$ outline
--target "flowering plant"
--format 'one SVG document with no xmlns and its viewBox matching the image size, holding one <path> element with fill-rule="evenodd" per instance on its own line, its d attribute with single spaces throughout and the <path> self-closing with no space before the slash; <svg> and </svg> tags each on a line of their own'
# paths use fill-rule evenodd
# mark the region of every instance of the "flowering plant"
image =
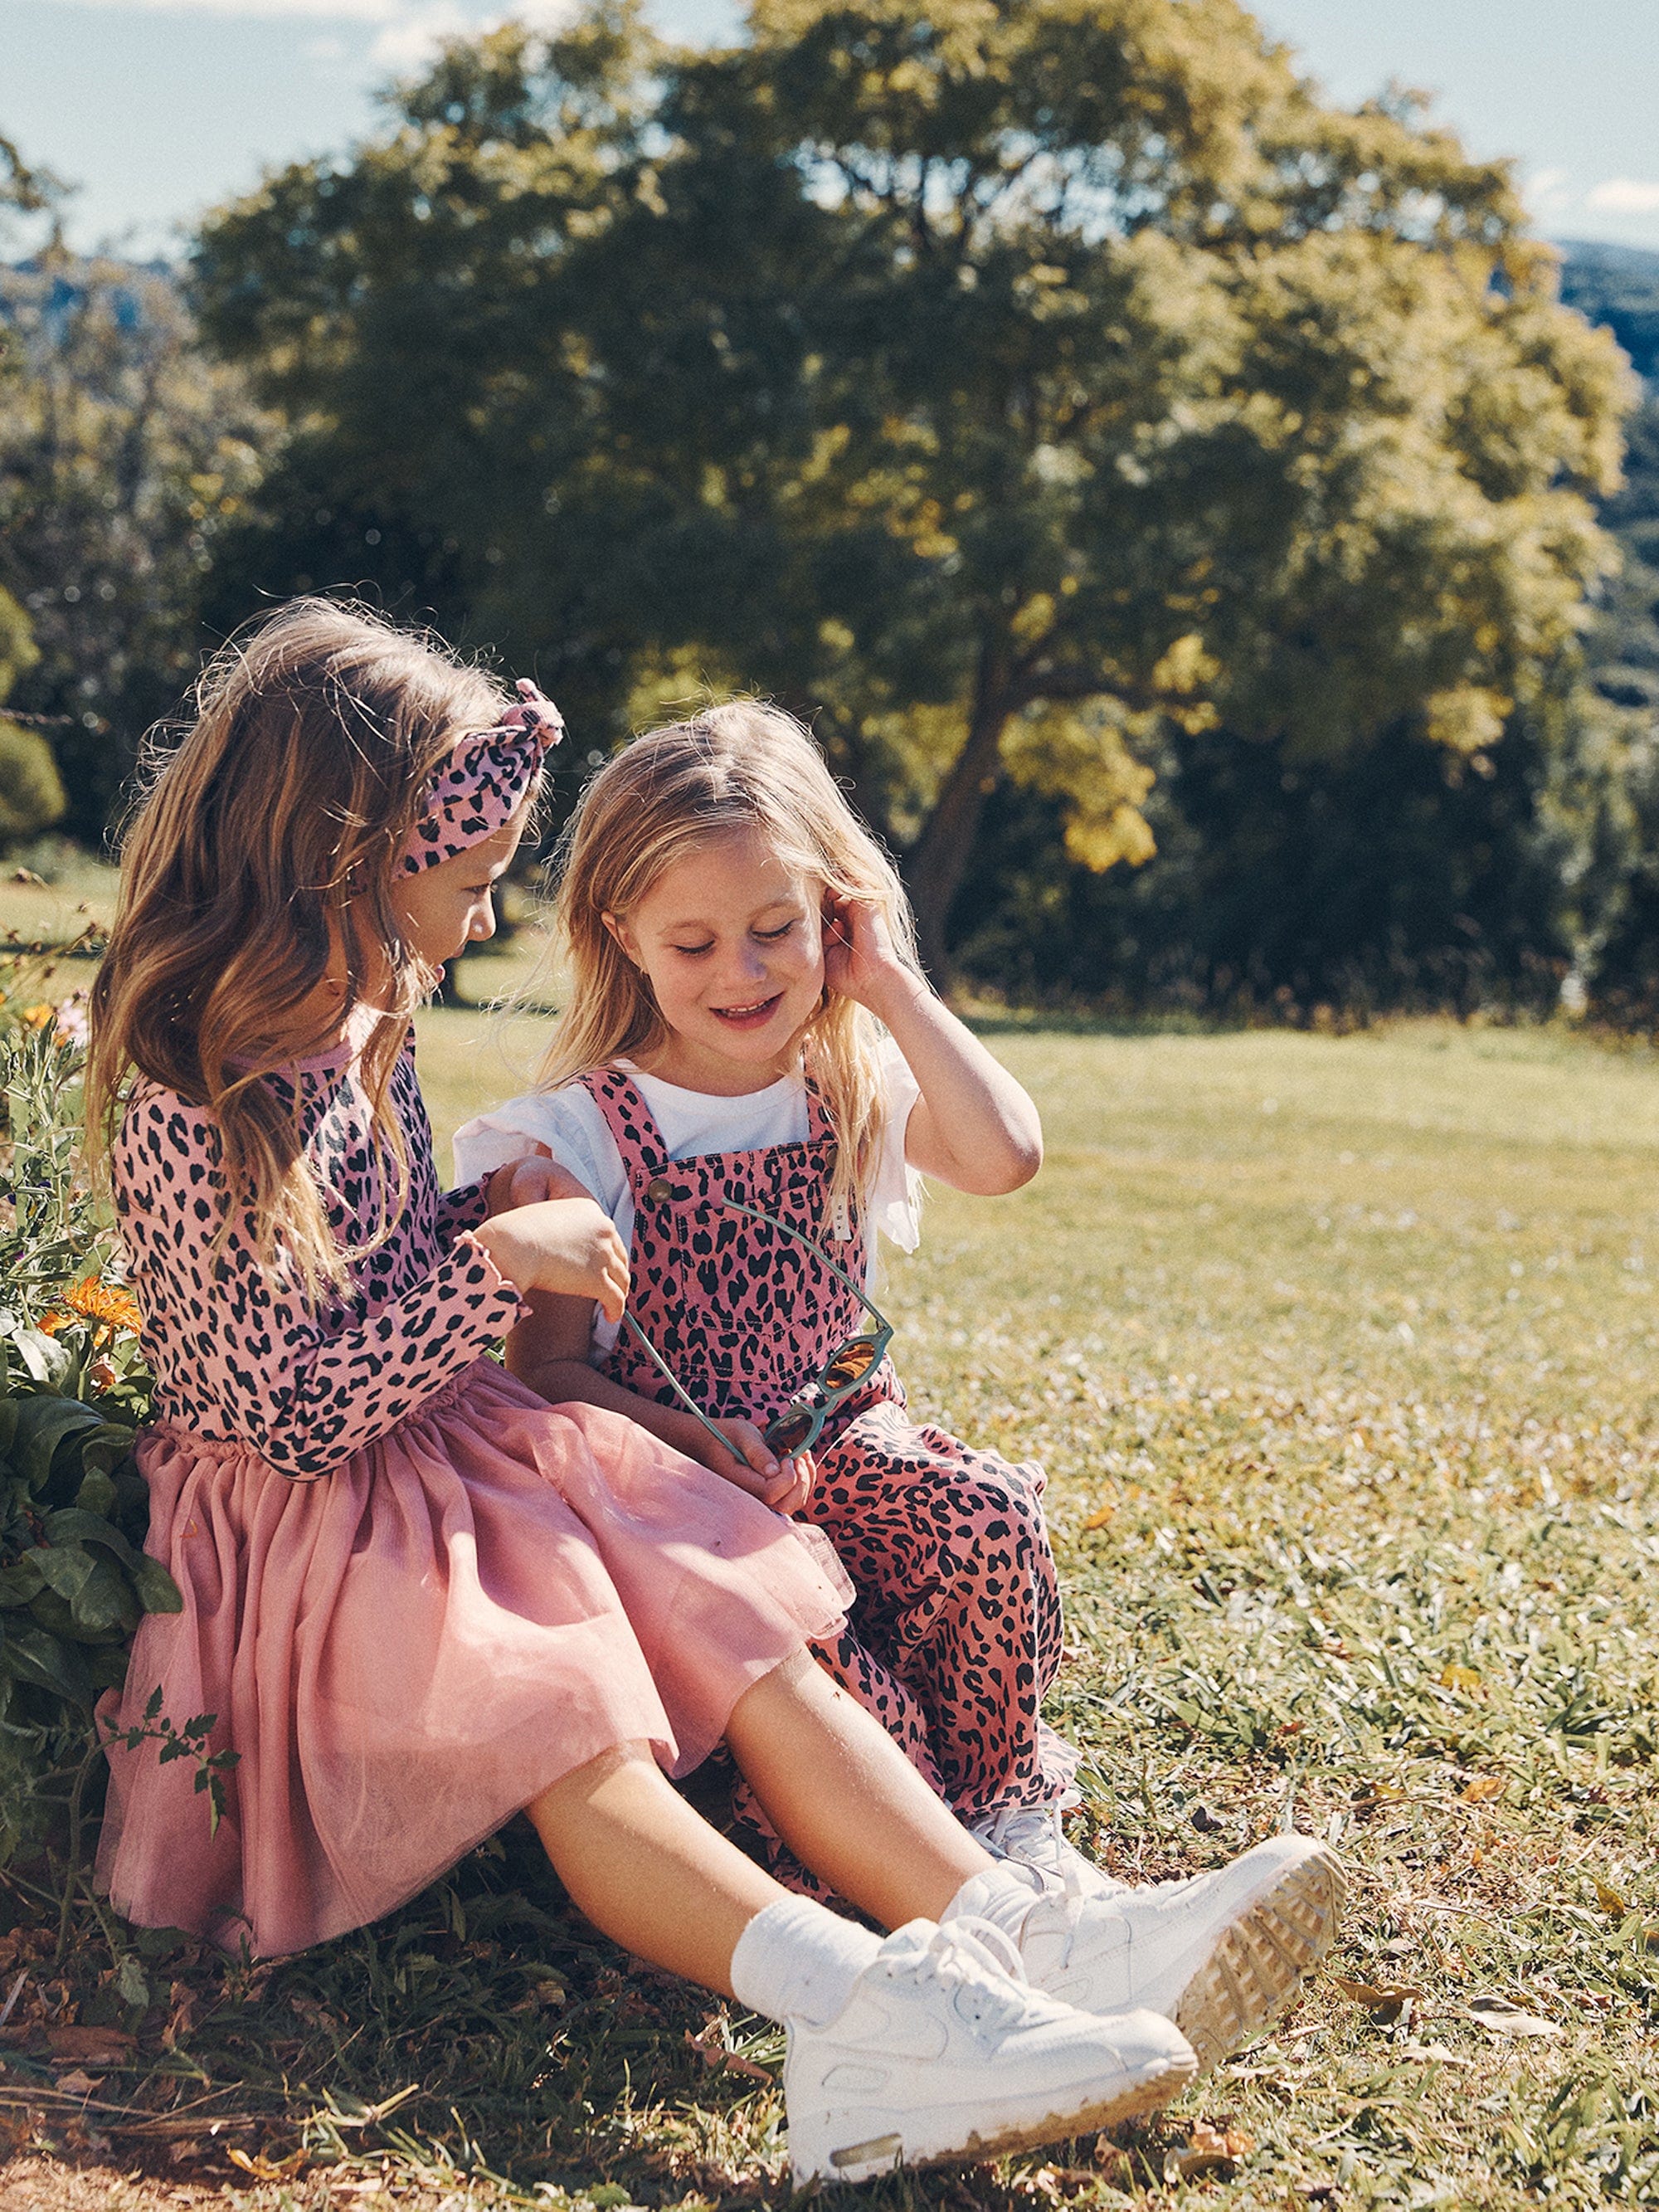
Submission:
<svg viewBox="0 0 1659 2212">
<path fill-rule="evenodd" d="M 119 1279 L 118 1252 L 85 1170 L 81 1127 L 85 1024 L 77 998 L 53 1006 L 26 988 L 39 981 L 15 956 L 0 979 L 0 1865 L 51 1833 L 58 1807 L 78 1801 L 94 1740 L 93 1707 L 102 1692 L 123 1682 L 131 1635 L 144 1611 L 178 1610 L 180 1597 L 164 1569 L 143 1553 L 148 1495 L 131 1455 L 136 1429 L 148 1415 L 151 1382 L 138 1343 L 138 1310 Z"/>
</svg>

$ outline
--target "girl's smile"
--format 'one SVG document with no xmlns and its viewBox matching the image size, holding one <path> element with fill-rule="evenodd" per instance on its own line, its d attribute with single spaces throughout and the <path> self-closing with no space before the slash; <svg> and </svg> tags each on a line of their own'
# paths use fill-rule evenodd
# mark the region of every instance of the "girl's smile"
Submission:
<svg viewBox="0 0 1659 2212">
<path fill-rule="evenodd" d="M 825 981 L 819 893 L 784 862 L 760 833 L 746 829 L 720 833 L 668 867 L 626 916 L 605 915 L 606 926 L 623 951 L 647 977 L 668 1035 L 649 1061 L 649 1073 L 687 1087 L 732 1097 L 766 1086 L 790 1067 L 803 1030 L 821 1002 Z"/>
</svg>

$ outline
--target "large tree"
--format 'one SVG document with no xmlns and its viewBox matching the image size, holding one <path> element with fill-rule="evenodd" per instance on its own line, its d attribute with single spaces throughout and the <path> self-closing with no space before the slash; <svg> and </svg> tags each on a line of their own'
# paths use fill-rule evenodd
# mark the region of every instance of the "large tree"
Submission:
<svg viewBox="0 0 1659 2212">
<path fill-rule="evenodd" d="M 252 404 L 240 374 L 204 358 L 176 280 L 165 270 L 73 255 L 62 244 L 53 220 L 66 188 L 26 171 L 21 204 L 48 227 L 33 252 L 0 269 L 0 592 L 25 609 L 33 639 L 27 665 L 18 665 L 10 703 L 34 729 L 33 828 L 54 817 L 89 843 L 101 840 L 148 723 L 174 707 L 198 669 L 204 641 L 198 617 L 216 538 L 246 501 L 276 425 Z M 49 736 L 65 790 L 40 752 L 41 731 Z"/>
<path fill-rule="evenodd" d="M 727 52 L 664 55 L 619 11 L 550 42 L 518 29 L 457 50 L 351 160 L 289 170 L 208 229 L 199 266 L 210 325 L 303 428 L 292 518 L 346 510 L 353 534 L 325 559 L 380 541 L 368 568 L 541 666 L 590 718 L 708 679 L 755 684 L 808 713 L 903 857 L 935 969 L 987 797 L 1011 777 L 1060 805 L 1072 853 L 1095 868 L 1148 854 L 1147 761 L 1169 727 L 1273 758 L 1275 774 L 1401 745 L 1480 774 L 1513 720 L 1558 693 L 1605 549 L 1587 501 L 1615 471 L 1624 381 L 1613 345 L 1557 305 L 1553 258 L 1528 236 L 1504 166 L 1474 163 L 1406 104 L 1328 107 L 1231 0 L 754 0 L 749 41 Z"/>
</svg>

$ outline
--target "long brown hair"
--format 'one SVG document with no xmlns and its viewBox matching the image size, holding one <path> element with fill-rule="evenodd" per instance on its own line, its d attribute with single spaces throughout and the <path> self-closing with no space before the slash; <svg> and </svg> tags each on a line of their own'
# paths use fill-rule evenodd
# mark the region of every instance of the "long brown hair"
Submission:
<svg viewBox="0 0 1659 2212">
<path fill-rule="evenodd" d="M 381 1014 L 364 1043 L 361 1062 L 379 1139 L 396 1167 L 379 1236 L 390 1232 L 406 1194 L 408 1162 L 386 1093 L 412 1012 L 432 982 L 402 939 L 390 901 L 396 867 L 433 771 L 460 735 L 494 725 L 507 702 L 499 686 L 435 644 L 355 607 L 311 597 L 283 605 L 225 648 L 203 674 L 184 732 L 153 742 L 123 848 L 123 886 L 110 944 L 94 987 L 87 1121 L 95 1149 L 111 1143 L 133 1069 L 211 1113 L 218 1125 L 226 1209 L 221 1236 L 245 1206 L 264 1261 L 289 1255 L 307 1292 L 343 1279 L 348 1264 L 301 1151 L 296 1064 L 331 1042 L 370 989 Z M 307 1024 L 301 1012 L 331 964 L 343 954 L 346 988 L 337 1009 Z M 264 1077 L 289 1078 L 288 1103 Z"/>
<path fill-rule="evenodd" d="M 840 898 L 874 902 L 884 915 L 902 957 L 915 965 L 914 921 L 893 864 L 850 807 L 805 727 L 781 709 L 738 700 L 637 737 L 591 779 L 566 830 L 556 865 L 556 939 L 568 964 L 572 996 L 538 1072 L 538 1084 L 549 1090 L 621 1056 L 649 1055 L 667 1034 L 649 987 L 605 927 L 604 915 L 626 916 L 674 862 L 719 834 L 756 829 L 788 868 Z M 829 1207 L 836 1234 L 848 1233 L 855 1197 L 867 1185 L 880 1146 L 889 1105 L 881 1069 L 878 1024 L 860 1005 L 827 990 L 803 1040 L 807 1066 L 839 1143 Z"/>
</svg>

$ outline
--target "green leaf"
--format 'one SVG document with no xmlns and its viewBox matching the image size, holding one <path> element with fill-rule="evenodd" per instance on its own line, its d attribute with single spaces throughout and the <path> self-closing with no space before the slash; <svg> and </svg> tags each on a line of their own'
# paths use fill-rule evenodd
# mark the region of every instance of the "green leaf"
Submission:
<svg viewBox="0 0 1659 2212">
<path fill-rule="evenodd" d="M 67 1348 L 43 1332 L 32 1328 L 18 1331 L 13 1339 L 22 1363 L 34 1381 L 49 1388 L 55 1388 L 68 1374 L 72 1359 Z"/>
<path fill-rule="evenodd" d="M 139 1554 L 133 1575 L 133 1585 L 139 1601 L 147 1613 L 175 1613 L 183 1610 L 182 1595 L 164 1565 L 147 1554 Z"/>
<path fill-rule="evenodd" d="M 92 1562 L 92 1570 L 70 1602 L 76 1626 L 95 1635 L 114 1629 L 130 1630 L 136 1626 L 141 1610 L 128 1581 L 112 1561 L 101 1559 Z"/>
<path fill-rule="evenodd" d="M 9 1457 L 37 1492 L 48 1480 L 56 1450 L 64 1439 L 77 1428 L 103 1426 L 95 1413 L 77 1401 L 42 1394 L 18 1401 L 18 1429 Z"/>
<path fill-rule="evenodd" d="M 125 2002 L 132 2006 L 148 2007 L 151 2001 L 151 1992 L 138 1958 L 135 1954 L 128 1953 L 121 1960 L 116 1980 L 116 1988 Z"/>
<path fill-rule="evenodd" d="M 89 1543 L 104 1547 L 114 1553 L 130 1571 L 136 1571 L 138 1556 L 131 1544 L 106 1519 L 90 1512 L 73 1507 L 59 1509 L 46 1516 L 46 1528 L 53 1546 Z"/>
<path fill-rule="evenodd" d="M 54 1693 L 79 1708 L 89 1708 L 94 1697 L 94 1686 L 85 1663 L 78 1651 L 39 1627 L 10 1626 L 0 1651 L 0 1662 L 16 1679 L 31 1682 Z"/>
<path fill-rule="evenodd" d="M 15 1562 L 0 1571 L 0 1608 L 29 1604 L 45 1585 L 38 1550 L 33 1547 L 21 1553 Z"/>
<path fill-rule="evenodd" d="M 45 1585 L 71 1606 L 93 1573 L 96 1563 L 83 1548 L 71 1544 L 38 1547 L 33 1554 Z"/>
<path fill-rule="evenodd" d="M 75 1504 L 78 1510 L 107 1519 L 117 1502 L 117 1488 L 109 1473 L 101 1468 L 94 1467 L 85 1476 L 76 1496 Z"/>
</svg>

